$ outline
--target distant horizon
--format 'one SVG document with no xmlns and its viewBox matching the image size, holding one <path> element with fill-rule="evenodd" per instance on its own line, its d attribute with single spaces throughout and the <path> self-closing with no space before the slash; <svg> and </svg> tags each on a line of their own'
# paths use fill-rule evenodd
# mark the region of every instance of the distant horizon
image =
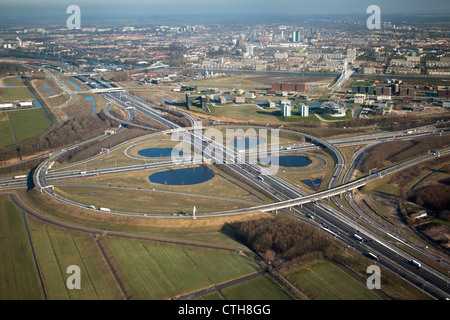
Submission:
<svg viewBox="0 0 450 320">
<path fill-rule="evenodd" d="M 450 23 L 450 0 L 430 0 L 426 3 L 421 0 L 304 0 L 225 0 L 129 0 L 125 1 L 111 0 L 42 0 L 38 2 L 30 0 L 0 0 L 0 26 L 5 27 L 20 27 L 64 25 L 70 15 L 66 11 L 68 6 L 74 4 L 80 6 L 82 27 L 127 25 L 134 26 L 158 24 L 224 24 L 228 23 L 239 24 L 300 24 L 314 22 L 315 19 L 355 19 L 363 21 L 371 15 L 367 13 L 367 7 L 373 4 L 380 6 L 382 21 L 389 21 L 395 23 L 427 23 L 429 18 L 438 23 Z"/>
<path fill-rule="evenodd" d="M 98 13 L 82 12 L 82 21 L 84 21 L 84 26 L 101 25 L 111 23 L 116 24 L 123 20 L 127 20 L 127 25 L 147 23 L 154 23 L 158 24 L 163 23 L 173 24 L 175 22 L 183 24 L 205 24 L 224 23 L 229 22 L 241 24 L 265 23 L 278 24 L 291 24 L 299 22 L 298 19 L 303 19 L 310 22 L 316 20 L 329 18 L 338 19 L 354 19 L 364 21 L 370 14 L 345 14 L 331 13 L 327 14 L 287 13 L 270 14 L 244 13 L 217 13 L 213 14 L 201 13 L 180 13 L 168 14 L 164 13 L 144 14 L 128 14 Z M 14 28 L 20 25 L 27 25 L 37 22 L 52 24 L 64 23 L 70 15 L 64 11 L 63 14 L 56 15 L 49 13 L 41 15 L 37 14 L 33 15 L 24 14 L 20 15 L 9 15 L 5 16 L 0 12 L 1 21 L 0 25 L 6 25 L 13 24 Z M 382 20 L 396 23 L 405 22 L 411 19 L 418 23 L 430 22 L 428 18 L 437 18 L 440 20 L 434 22 L 450 24 L 450 13 L 420 13 L 414 14 L 392 13 L 382 15 Z"/>
<path fill-rule="evenodd" d="M 147 0 L 130 0 L 124 1 L 108 0 L 41 0 L 37 3 L 31 0 L 0 0 L 0 16 L 4 17 L 29 18 L 51 18 L 58 19 L 58 15 L 65 16 L 68 5 L 77 5 L 81 8 L 82 14 L 88 17 L 113 17 L 117 18 L 135 16 L 166 16 L 218 15 L 240 15 L 244 14 L 250 16 L 260 15 L 281 16 L 324 16 L 330 15 L 342 16 L 365 15 L 367 8 L 371 5 L 379 5 L 382 15 L 450 15 L 450 1 L 446 0 L 341 0 L 240 0 Z"/>
</svg>

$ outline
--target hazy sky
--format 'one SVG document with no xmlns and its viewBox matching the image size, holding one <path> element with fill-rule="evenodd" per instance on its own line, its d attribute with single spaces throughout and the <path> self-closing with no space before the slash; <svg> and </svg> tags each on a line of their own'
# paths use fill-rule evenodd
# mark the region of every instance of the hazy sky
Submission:
<svg viewBox="0 0 450 320">
<path fill-rule="evenodd" d="M 175 14 L 232 14 L 295 15 L 322 14 L 326 15 L 333 14 L 343 15 L 366 14 L 367 7 L 374 4 L 380 6 L 382 14 L 450 14 L 450 0 L 444 0 L 119 0 L 0 0 L 0 15 L 4 16 L 25 17 L 48 15 L 66 15 L 65 10 L 70 4 L 78 5 L 81 9 L 82 13 L 90 16 L 121 15 L 166 15 Z"/>
</svg>

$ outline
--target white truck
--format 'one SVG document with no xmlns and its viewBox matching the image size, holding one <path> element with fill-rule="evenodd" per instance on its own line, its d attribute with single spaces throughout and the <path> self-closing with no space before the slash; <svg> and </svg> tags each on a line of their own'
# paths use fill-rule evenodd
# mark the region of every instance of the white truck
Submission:
<svg viewBox="0 0 450 320">
<path fill-rule="evenodd" d="M 379 257 L 376 255 L 370 252 L 368 254 L 369 257 L 377 261 L 379 261 Z"/>
<path fill-rule="evenodd" d="M 421 263 L 415 260 L 411 260 L 410 262 L 415 266 L 419 268 L 421 268 Z"/>
<path fill-rule="evenodd" d="M 99 210 L 105 212 L 110 212 L 112 211 L 108 208 L 100 207 Z"/>
<path fill-rule="evenodd" d="M 354 234 L 353 237 L 358 240 L 358 241 L 363 242 L 364 239 L 360 236 L 356 234 Z"/>
</svg>

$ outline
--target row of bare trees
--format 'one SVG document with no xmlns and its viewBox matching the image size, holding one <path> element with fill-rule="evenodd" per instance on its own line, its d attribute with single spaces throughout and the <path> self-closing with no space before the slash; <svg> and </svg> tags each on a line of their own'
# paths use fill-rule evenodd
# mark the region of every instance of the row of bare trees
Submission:
<svg viewBox="0 0 450 320">
<path fill-rule="evenodd" d="M 406 194 L 408 200 L 437 213 L 450 208 L 450 185 L 443 183 L 439 183 L 434 185 L 433 185 L 420 189 L 416 191 L 411 191 Z"/>
<path fill-rule="evenodd" d="M 62 148 L 66 146 L 92 138 L 101 134 L 106 130 L 112 127 L 117 127 L 119 124 L 115 121 L 110 119 L 102 112 L 97 115 L 81 115 L 68 121 L 60 127 L 43 136 L 38 136 L 27 140 L 20 143 L 15 146 L 11 146 L 0 148 L 0 161 L 3 161 L 15 158 L 21 158 L 33 155 L 50 150 Z"/>
<path fill-rule="evenodd" d="M 262 256 L 269 260 L 279 257 L 285 260 L 292 260 L 314 252 L 318 252 L 326 254 L 332 251 L 334 247 L 333 242 L 326 237 L 311 226 L 286 216 L 277 216 L 274 218 L 263 218 L 256 220 L 228 223 L 224 225 L 223 230 L 232 235 L 247 246 Z"/>
<path fill-rule="evenodd" d="M 5 62 L 1 62 L 0 65 L 0 75 L 15 74 L 22 72 L 28 71 L 28 69 L 27 69 L 20 64 L 9 63 Z"/>
</svg>

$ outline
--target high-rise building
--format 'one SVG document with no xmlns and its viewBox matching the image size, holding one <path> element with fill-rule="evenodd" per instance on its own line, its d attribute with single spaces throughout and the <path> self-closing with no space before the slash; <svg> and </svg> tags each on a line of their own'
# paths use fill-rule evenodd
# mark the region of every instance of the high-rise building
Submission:
<svg viewBox="0 0 450 320">
<path fill-rule="evenodd" d="M 347 49 L 347 60 L 349 63 L 353 63 L 356 59 L 356 49 Z"/>
<path fill-rule="evenodd" d="M 298 30 L 296 30 L 292 32 L 292 37 L 291 35 L 292 42 L 296 43 L 301 41 L 301 32 Z"/>
<path fill-rule="evenodd" d="M 304 104 L 299 104 L 298 109 L 299 109 L 299 113 L 301 117 L 308 117 L 309 115 L 309 106 L 308 106 Z"/>
<path fill-rule="evenodd" d="M 283 116 L 287 117 L 291 116 L 291 105 L 290 101 L 282 101 L 281 104 L 281 111 Z"/>
<path fill-rule="evenodd" d="M 244 55 L 246 57 L 253 57 L 254 53 L 254 46 L 247 45 L 249 46 L 246 47 L 246 51 Z"/>
</svg>

